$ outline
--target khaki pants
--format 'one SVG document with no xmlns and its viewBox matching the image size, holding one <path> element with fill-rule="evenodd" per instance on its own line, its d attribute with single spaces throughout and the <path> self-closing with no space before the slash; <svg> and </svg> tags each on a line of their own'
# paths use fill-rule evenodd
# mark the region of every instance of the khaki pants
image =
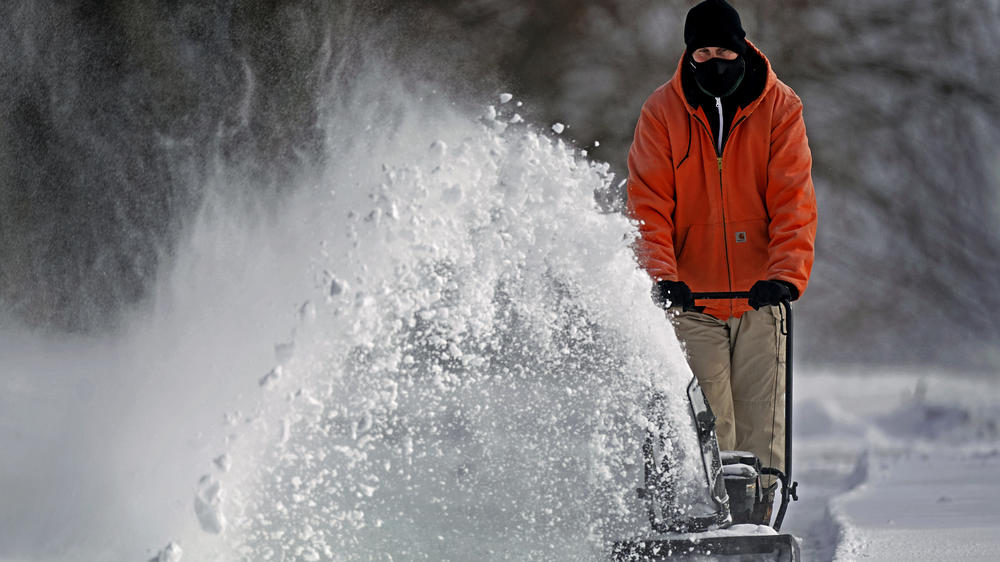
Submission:
<svg viewBox="0 0 1000 562">
<path fill-rule="evenodd" d="M 760 459 L 763 465 L 784 470 L 784 447 L 785 425 L 784 402 L 785 378 L 785 338 L 781 333 L 781 312 L 777 306 L 748 311 L 740 317 L 722 321 L 710 315 L 694 312 L 677 312 L 673 319 L 677 335 L 684 346 L 689 364 L 717 418 L 716 428 L 720 449 L 750 451 Z M 775 479 L 767 476 L 762 482 L 769 486 Z"/>
</svg>

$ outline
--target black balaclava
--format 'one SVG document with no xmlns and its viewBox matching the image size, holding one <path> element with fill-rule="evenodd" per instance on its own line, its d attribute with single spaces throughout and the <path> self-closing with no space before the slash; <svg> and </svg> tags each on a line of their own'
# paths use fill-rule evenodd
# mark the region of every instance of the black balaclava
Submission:
<svg viewBox="0 0 1000 562">
<path fill-rule="evenodd" d="M 722 98 L 730 95 L 738 89 L 745 75 L 745 62 L 742 55 L 733 60 L 727 60 L 719 58 L 713 58 L 702 63 L 696 63 L 693 59 L 689 62 L 692 66 L 696 83 L 702 92 L 712 97 Z"/>
<path fill-rule="evenodd" d="M 725 97 L 736 91 L 743 79 L 745 72 L 746 34 L 741 25 L 741 21 L 737 11 L 724 0 L 705 0 L 689 10 L 685 23 L 684 36 L 687 47 L 688 62 L 692 67 L 697 85 L 706 94 L 713 97 Z M 690 55 L 701 47 L 724 47 L 740 55 L 732 61 L 716 58 L 697 64 Z"/>
</svg>

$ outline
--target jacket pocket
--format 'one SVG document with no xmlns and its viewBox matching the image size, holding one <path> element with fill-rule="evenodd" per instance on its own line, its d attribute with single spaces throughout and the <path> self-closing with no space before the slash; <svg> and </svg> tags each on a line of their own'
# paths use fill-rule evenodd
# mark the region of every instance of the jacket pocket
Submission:
<svg viewBox="0 0 1000 562">
<path fill-rule="evenodd" d="M 755 219 L 730 223 L 727 228 L 729 237 L 728 244 L 733 272 L 734 284 L 734 290 L 741 291 L 746 291 L 757 281 L 765 278 L 767 270 L 769 239 L 767 219 Z"/>
<path fill-rule="evenodd" d="M 695 292 L 728 290 L 728 272 L 722 224 L 696 224 L 689 227 L 677 255 L 678 277 Z"/>
</svg>

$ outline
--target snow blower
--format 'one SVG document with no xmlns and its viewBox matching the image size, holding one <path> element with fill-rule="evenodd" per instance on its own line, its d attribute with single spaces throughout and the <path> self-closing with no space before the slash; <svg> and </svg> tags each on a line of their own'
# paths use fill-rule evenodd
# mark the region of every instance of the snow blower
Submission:
<svg viewBox="0 0 1000 562">
<path fill-rule="evenodd" d="M 647 430 L 643 448 L 644 486 L 636 491 L 647 508 L 652 534 L 614 543 L 611 559 L 622 561 L 653 561 L 671 559 L 691 560 L 798 561 L 800 557 L 799 545 L 791 534 L 779 534 L 790 500 L 797 500 L 797 483 L 792 481 L 792 317 L 790 304 L 785 300 L 781 305 L 783 316 L 782 334 L 786 336 L 785 447 L 785 471 L 772 467 L 764 467 L 754 454 L 742 451 L 720 451 L 715 430 L 716 419 L 697 381 L 693 378 L 687 389 L 694 426 L 698 437 L 708 500 L 700 513 L 692 514 L 691 505 L 680 505 L 672 484 L 676 479 L 671 466 L 672 457 L 662 433 Z M 774 476 L 781 485 L 781 502 L 773 521 L 763 521 L 762 513 L 770 514 L 761 478 L 764 474 Z M 749 297 L 747 292 L 695 293 L 695 299 L 731 299 Z M 663 425 L 661 398 L 655 396 L 649 406 L 656 424 Z"/>
</svg>

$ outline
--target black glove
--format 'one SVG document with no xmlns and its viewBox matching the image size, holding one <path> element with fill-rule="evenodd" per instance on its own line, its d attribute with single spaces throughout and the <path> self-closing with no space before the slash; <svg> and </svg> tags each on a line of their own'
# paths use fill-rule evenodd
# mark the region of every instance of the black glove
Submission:
<svg viewBox="0 0 1000 562">
<path fill-rule="evenodd" d="M 749 293 L 748 304 L 756 310 L 763 306 L 768 306 L 777 305 L 784 300 L 793 301 L 793 294 L 794 286 L 786 282 L 778 280 L 760 280 L 753 285 Z"/>
<path fill-rule="evenodd" d="M 663 280 L 658 281 L 654 289 L 654 300 L 659 305 L 665 309 L 670 307 L 679 306 L 685 311 L 697 310 L 691 290 L 683 281 L 671 281 Z"/>
</svg>

